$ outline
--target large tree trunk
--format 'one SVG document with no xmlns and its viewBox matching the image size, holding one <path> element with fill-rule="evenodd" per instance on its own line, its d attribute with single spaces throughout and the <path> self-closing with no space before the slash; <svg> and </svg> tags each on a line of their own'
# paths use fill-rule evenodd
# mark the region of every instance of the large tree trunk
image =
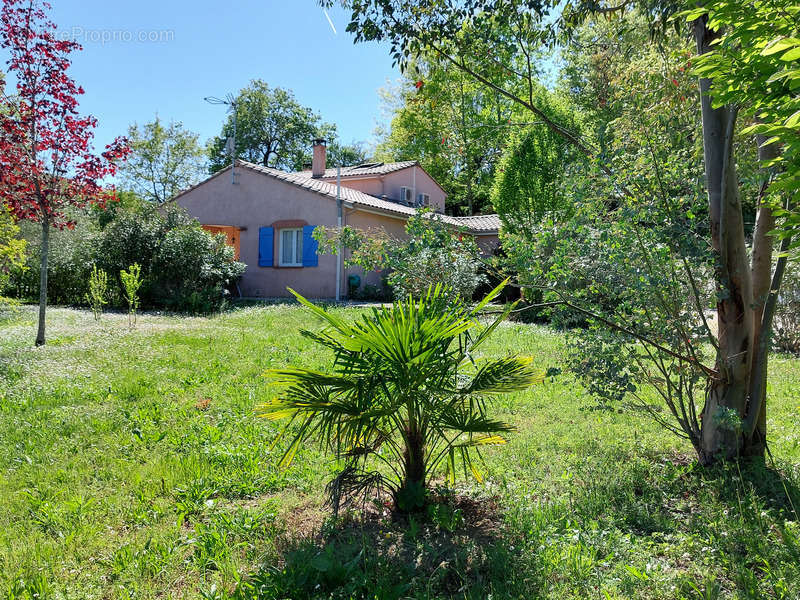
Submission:
<svg viewBox="0 0 800 600">
<path fill-rule="evenodd" d="M 40 249 L 40 283 L 39 306 L 38 329 L 35 345 L 40 346 L 45 345 L 45 331 L 47 296 L 47 287 L 48 279 L 47 275 L 49 248 L 50 223 L 48 217 L 42 218 L 42 231 Z"/>
<path fill-rule="evenodd" d="M 766 171 L 760 192 L 757 217 L 753 237 L 753 246 L 751 266 L 751 275 L 753 286 L 754 340 L 759 340 L 764 310 L 772 282 L 773 236 L 768 234 L 776 227 L 775 218 L 768 202 L 765 202 L 765 196 L 769 181 L 769 173 Z M 751 369 L 751 381 L 758 379 L 761 398 L 755 429 L 752 436 L 744 440 L 743 454 L 754 456 L 763 456 L 766 444 L 766 377 L 758 377 L 758 370 L 766 371 L 768 355 L 764 356 L 762 360 L 757 360 L 757 354 Z M 767 138 L 759 135 L 757 139 L 759 161 L 772 160 L 778 156 L 778 144 L 763 145 Z"/>
<path fill-rule="evenodd" d="M 711 83 L 709 79 L 701 79 L 700 84 L 706 182 L 708 192 L 712 247 L 716 255 L 716 280 L 718 295 L 717 309 L 719 348 L 716 364 L 718 374 L 713 381 L 703 412 L 700 445 L 700 461 L 707 464 L 718 460 L 738 456 L 741 450 L 742 435 L 737 428 L 736 420 L 745 418 L 753 345 L 752 281 L 745 240 L 741 205 L 733 153 L 733 135 L 737 111 L 731 107 L 713 108 L 708 93 Z M 699 54 L 707 52 L 715 34 L 707 28 L 705 18 L 695 21 L 694 30 Z"/>
</svg>

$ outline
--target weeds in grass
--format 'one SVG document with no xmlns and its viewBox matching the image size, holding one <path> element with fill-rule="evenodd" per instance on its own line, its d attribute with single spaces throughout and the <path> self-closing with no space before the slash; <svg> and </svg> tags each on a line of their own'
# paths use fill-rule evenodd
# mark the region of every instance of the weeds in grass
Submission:
<svg viewBox="0 0 800 600">
<path fill-rule="evenodd" d="M 34 350 L 29 345 L 34 309 L 23 307 L 21 319 L 0 326 L 0 597 L 37 599 L 274 598 L 477 598 L 699 600 L 709 593 L 726 600 L 797 600 L 800 577 L 800 439 L 796 419 L 800 389 L 800 360 L 777 356 L 771 365 L 771 449 L 777 462 L 701 469 L 687 456 L 692 450 L 630 413 L 582 410 L 594 403 L 566 373 L 551 372 L 544 384 L 496 402 L 498 416 L 520 430 L 502 450 L 483 453 L 491 477 L 484 485 L 434 491 L 432 509 L 395 522 L 382 505 L 370 505 L 367 518 L 324 522 L 321 505 L 324 483 L 340 467 L 313 448 L 301 447 L 294 467 L 282 472 L 274 467 L 287 445 L 271 446 L 277 429 L 253 417 L 254 405 L 272 394 L 249 385 L 263 370 L 300 362 L 321 371 L 331 358 L 296 333 L 309 325 L 298 309 L 286 306 L 248 308 L 212 318 L 181 318 L 143 314 L 135 331 L 111 336 L 107 329 L 125 330 L 125 314 L 105 313 L 103 328 L 96 325 L 90 312 L 53 308 L 49 325 L 59 344 Z M 501 325 L 483 351 L 486 357 L 504 356 L 509 348 L 536 357 L 540 369 L 564 365 L 561 335 L 535 325 Z M 331 308 L 346 319 L 356 318 L 359 310 Z M 203 411 L 195 407 L 199 398 L 210 400 Z M 432 482 L 444 482 L 444 472 L 435 472 Z"/>
</svg>

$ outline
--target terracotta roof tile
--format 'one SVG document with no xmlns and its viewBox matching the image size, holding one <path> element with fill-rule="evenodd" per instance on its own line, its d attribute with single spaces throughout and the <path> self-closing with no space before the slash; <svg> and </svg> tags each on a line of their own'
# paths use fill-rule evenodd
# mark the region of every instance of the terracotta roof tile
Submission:
<svg viewBox="0 0 800 600">
<path fill-rule="evenodd" d="M 499 216 L 494 213 L 489 215 L 479 215 L 464 217 L 446 217 L 452 222 L 457 225 L 462 226 L 473 232 L 495 232 L 499 231 L 501 224 Z"/>
<path fill-rule="evenodd" d="M 320 179 L 310 177 L 310 172 L 291 173 L 245 161 L 237 160 L 237 166 L 251 170 L 290 184 L 336 199 L 337 195 L 337 184 Z M 417 213 L 416 209 L 398 203 L 380 199 L 342 185 L 341 192 L 343 200 L 354 205 L 409 217 Z M 440 214 L 433 215 L 444 222 L 476 234 L 498 232 L 500 225 L 500 221 L 497 215 L 486 215 L 467 217 L 456 217 Z M 177 196 L 173 200 L 204 183 L 201 183 L 186 190 Z M 414 165 L 416 160 L 408 163 L 389 163 L 393 165 Z M 229 169 L 227 168 L 214 175 L 214 177 Z"/>
<path fill-rule="evenodd" d="M 243 167 L 327 196 L 335 199 L 337 195 L 336 184 L 306 176 L 301 173 L 289 173 L 276 169 L 240 160 L 236 164 Z M 415 209 L 407 206 L 377 198 L 356 190 L 342 186 L 341 191 L 343 200 L 355 204 L 365 206 L 399 214 L 411 216 L 416 213 Z"/>
<path fill-rule="evenodd" d="M 352 177 L 376 175 L 383 175 L 408 168 L 418 164 L 418 161 L 404 161 L 387 163 L 379 162 L 368 163 L 347 167 L 342 167 L 341 175 L 343 178 Z M 323 179 L 335 179 L 337 176 L 337 168 L 328 168 L 320 178 Z M 312 170 L 307 170 L 295 173 L 304 177 L 312 178 Z"/>
</svg>

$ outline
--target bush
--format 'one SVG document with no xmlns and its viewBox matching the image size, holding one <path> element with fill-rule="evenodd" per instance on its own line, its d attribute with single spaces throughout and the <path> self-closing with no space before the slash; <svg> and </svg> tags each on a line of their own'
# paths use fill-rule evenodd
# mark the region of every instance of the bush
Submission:
<svg viewBox="0 0 800 600">
<path fill-rule="evenodd" d="M 25 241 L 19 238 L 19 228 L 10 212 L 4 204 L 0 203 L 0 291 L 1 293 L 8 283 L 10 273 L 12 269 L 21 268 L 24 264 Z"/>
<path fill-rule="evenodd" d="M 245 264 L 233 261 L 233 249 L 226 246 L 222 236 L 215 236 L 205 231 L 179 207 L 173 206 L 158 208 L 151 205 L 140 206 L 132 203 L 129 207 L 115 207 L 111 216 L 96 210 L 81 213 L 76 219 L 79 223 L 74 230 L 52 231 L 48 280 L 48 296 L 54 304 L 81 304 L 85 301 L 88 280 L 93 266 L 110 274 L 108 300 L 111 305 L 119 307 L 128 306 L 120 273 L 134 263 L 141 266 L 141 287 L 138 293 L 141 306 L 199 313 L 217 309 L 225 302 L 226 289 L 244 272 Z M 38 225 L 23 230 L 31 250 L 27 256 L 26 269 L 12 269 L 9 294 L 18 298 L 31 299 L 38 297 L 39 277 L 39 240 Z"/>
<path fill-rule="evenodd" d="M 435 214 L 421 211 L 406 222 L 407 239 L 393 239 L 381 231 L 364 231 L 346 227 L 340 231 L 318 227 L 313 234 L 319 243 L 320 252 L 338 253 L 340 245 L 351 253 L 344 261 L 347 266 L 360 266 L 366 271 L 382 270 L 388 274 L 386 279 L 396 298 L 414 297 L 419 298 L 426 294 L 429 287 L 440 285 L 451 302 L 470 300 L 478 287 L 487 280 L 482 268 L 479 251 L 473 237 L 459 233 L 436 218 Z"/>
<path fill-rule="evenodd" d="M 245 264 L 233 261 L 234 249 L 226 244 L 224 236 L 219 235 L 213 236 L 198 227 L 180 227 L 168 231 L 159 246 L 153 261 L 151 271 L 151 294 L 153 301 L 168 308 L 193 312 L 208 312 L 219 307 L 227 292 L 226 287 L 240 277 L 245 268 Z"/>
<path fill-rule="evenodd" d="M 800 355 L 800 277 L 795 264 L 789 263 L 783 279 L 777 308 L 774 321 L 773 343 L 776 350 Z"/>
<path fill-rule="evenodd" d="M 48 302 L 52 304 L 83 304 L 94 259 L 91 243 L 92 230 L 86 217 L 82 215 L 74 229 L 51 230 L 48 266 Z M 24 265 L 11 268 L 7 291 L 8 295 L 24 301 L 38 301 L 40 277 L 40 263 L 41 226 L 37 223 L 25 222 L 20 224 L 21 235 L 26 241 L 27 249 Z"/>
</svg>

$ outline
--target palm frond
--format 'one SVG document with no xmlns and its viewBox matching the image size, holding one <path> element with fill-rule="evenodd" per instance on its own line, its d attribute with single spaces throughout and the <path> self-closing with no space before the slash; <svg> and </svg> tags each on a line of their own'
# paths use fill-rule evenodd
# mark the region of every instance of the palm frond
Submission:
<svg viewBox="0 0 800 600">
<path fill-rule="evenodd" d="M 491 418 L 475 410 L 471 410 L 469 407 L 457 406 L 452 406 L 445 410 L 441 411 L 432 422 L 432 425 L 440 428 L 443 430 L 451 430 L 469 434 L 474 433 L 490 434 L 495 433 L 510 432 L 515 430 L 514 426 L 506 422 Z"/>
<path fill-rule="evenodd" d="M 472 311 L 463 304 L 449 305 L 442 286 L 432 286 L 422 298 L 409 298 L 372 311 L 350 322 L 317 306 L 290 289 L 299 302 L 327 325 L 321 332 L 302 331 L 302 336 L 332 350 L 335 358 L 330 373 L 292 367 L 267 371 L 268 378 L 284 387 L 279 395 L 259 406 L 256 413 L 271 420 L 289 419 L 283 430 L 293 435 L 281 459 L 281 467 L 289 465 L 305 441 L 312 439 L 348 465 L 330 484 L 331 505 L 337 510 L 346 497 L 377 493 L 378 488 L 392 487 L 397 502 L 398 494 L 424 486 L 425 475 L 446 459 L 448 478 L 454 478 L 458 461 L 465 474 L 481 481 L 484 477 L 474 460 L 479 459 L 481 447 L 506 443 L 501 434 L 515 430 L 511 424 L 488 417 L 488 396 L 523 389 L 543 379 L 543 374 L 531 368 L 531 360 L 510 357 L 476 363 L 469 352 L 489 337 L 510 309 L 483 329 L 477 319 L 485 306 L 499 295 L 505 282 L 493 290 Z M 409 468 L 408 456 L 422 457 L 422 470 Z M 370 462 L 382 461 L 385 475 L 367 470 Z"/>
<path fill-rule="evenodd" d="M 544 379 L 544 373 L 531 367 L 532 359 L 517 357 L 508 357 L 485 362 L 479 365 L 477 372 L 467 384 L 459 389 L 459 393 L 469 395 L 497 394 L 523 390 L 536 383 L 541 383 Z"/>
<path fill-rule="evenodd" d="M 453 443 L 453 447 L 471 447 L 489 445 L 503 445 L 507 443 L 507 441 L 504 437 L 497 435 L 481 435 L 479 436 L 472 436 L 465 440 L 459 442 Z"/>
<path fill-rule="evenodd" d="M 325 489 L 327 498 L 326 505 L 333 510 L 334 516 L 338 516 L 339 510 L 352 504 L 359 498 L 364 502 L 371 497 L 377 496 L 390 487 L 382 474 L 376 471 L 366 471 L 348 464 L 339 474 L 327 484 Z"/>
<path fill-rule="evenodd" d="M 503 289 L 507 286 L 510 281 L 510 277 L 507 278 L 492 290 L 475 306 L 471 312 L 471 316 L 476 316 L 493 300 L 499 296 Z"/>
</svg>

